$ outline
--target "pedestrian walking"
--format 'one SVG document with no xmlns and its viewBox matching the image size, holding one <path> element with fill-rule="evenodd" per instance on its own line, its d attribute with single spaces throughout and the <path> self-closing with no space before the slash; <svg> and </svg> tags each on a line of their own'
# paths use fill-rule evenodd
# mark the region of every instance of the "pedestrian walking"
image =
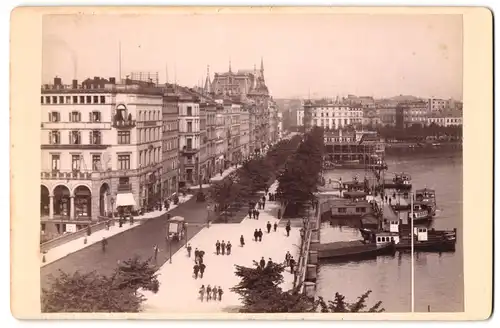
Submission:
<svg viewBox="0 0 500 328">
<path fill-rule="evenodd" d="M 267 267 L 271 267 L 273 263 L 271 258 L 269 258 L 267 263 Z"/>
<path fill-rule="evenodd" d="M 254 209 L 253 213 L 254 219 L 258 220 L 258 210 L 256 209 Z"/>
<path fill-rule="evenodd" d="M 294 256 L 291 256 L 289 262 L 290 269 L 290 273 L 292 273 L 293 275 L 294 271 L 294 267 L 296 263 L 293 257 Z"/>
<path fill-rule="evenodd" d="M 231 244 L 229 240 L 226 245 L 227 255 L 230 255 L 231 253 L 232 244 Z"/>
<path fill-rule="evenodd" d="M 158 253 L 159 251 L 159 247 L 155 244 L 153 248 L 154 254 L 154 259 L 156 263 L 157 260 Z"/>
<path fill-rule="evenodd" d="M 195 265 L 193 267 L 193 271 L 195 279 L 199 278 L 198 277 L 198 274 L 200 269 L 199 265 L 195 263 Z"/>
<path fill-rule="evenodd" d="M 258 209 L 261 209 L 261 202 L 259 199 L 258 204 Z"/>
<path fill-rule="evenodd" d="M 291 264 L 290 263 L 291 255 L 289 251 L 288 250 L 285 256 L 285 263 L 287 267 Z"/>
<path fill-rule="evenodd" d="M 212 289 L 210 285 L 207 285 L 206 291 L 207 297 L 207 301 L 211 300 L 212 294 Z"/>
<path fill-rule="evenodd" d="M 220 243 L 218 239 L 215 245 L 216 247 L 216 255 L 219 255 L 220 251 L 221 244 Z"/>
<path fill-rule="evenodd" d="M 219 300 L 220 302 L 223 294 L 223 291 L 221 287 L 221 286 L 218 287 Z"/>
<path fill-rule="evenodd" d="M 191 257 L 191 252 L 192 248 L 190 244 L 187 244 L 187 245 L 186 249 L 187 247 L 188 257 Z"/>
<path fill-rule="evenodd" d="M 249 208 L 248 213 L 248 215 L 250 219 L 252 218 L 252 214 L 253 212 L 251 208 Z"/>
<path fill-rule="evenodd" d="M 203 302 L 204 299 L 205 287 L 206 286 L 202 285 L 199 291 L 200 297 L 201 302 Z"/>
<path fill-rule="evenodd" d="M 194 254 L 195 258 L 195 261 L 197 261 L 199 257 L 199 252 L 198 248 L 195 248 Z"/>
<path fill-rule="evenodd" d="M 261 213 L 257 210 L 255 214 L 256 214 L 256 218 L 258 221 L 259 218 L 259 214 Z"/>
<path fill-rule="evenodd" d="M 204 278 L 203 277 L 206 267 L 206 265 L 202 263 L 199 266 L 200 278 Z"/>
<path fill-rule="evenodd" d="M 281 208 L 279 208 L 278 211 L 277 216 L 279 221 L 280 219 L 281 221 Z"/>
<path fill-rule="evenodd" d="M 215 300 L 216 302 L 217 298 L 218 290 L 216 286 L 214 286 L 212 290 L 213 296 L 212 295 L 213 300 Z"/>
<path fill-rule="evenodd" d="M 102 250 L 103 254 L 106 250 L 106 249 L 108 242 L 106 238 L 104 237 L 103 237 L 101 242 L 102 248 Z"/>
<path fill-rule="evenodd" d="M 291 236 L 290 235 L 291 225 L 290 227 L 290 222 L 289 220 L 286 226 L 287 237 Z"/>
<path fill-rule="evenodd" d="M 278 225 L 277 222 L 275 222 L 273 228 L 274 228 L 274 232 L 278 231 L 277 230 Z"/>
<path fill-rule="evenodd" d="M 264 269 L 266 264 L 266 262 L 264 258 L 265 257 L 262 257 L 259 263 L 261 268 Z"/>
<path fill-rule="evenodd" d="M 262 242 L 263 233 L 261 229 L 260 228 L 258 232 L 259 234 L 259 241 Z"/>
<path fill-rule="evenodd" d="M 254 234 L 254 240 L 257 241 L 258 241 L 259 237 L 259 233 L 257 229 L 255 229 Z"/>
<path fill-rule="evenodd" d="M 245 244 L 244 238 L 242 234 L 240 237 L 240 245 L 242 248 Z"/>
<path fill-rule="evenodd" d="M 223 240 L 220 246 L 221 246 L 221 249 L 222 255 L 225 255 L 226 247 L 226 243 L 223 241 L 225 240 Z"/>
<path fill-rule="evenodd" d="M 270 233 L 272 226 L 269 220 L 266 226 L 267 230 L 268 235 Z"/>
</svg>

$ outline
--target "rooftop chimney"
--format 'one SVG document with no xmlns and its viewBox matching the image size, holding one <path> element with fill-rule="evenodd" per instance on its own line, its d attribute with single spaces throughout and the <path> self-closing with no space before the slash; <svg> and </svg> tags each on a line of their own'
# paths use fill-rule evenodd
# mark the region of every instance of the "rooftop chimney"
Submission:
<svg viewBox="0 0 500 328">
<path fill-rule="evenodd" d="M 54 76 L 54 85 L 58 86 L 62 84 L 62 80 L 61 78 L 56 76 L 55 78 Z"/>
<path fill-rule="evenodd" d="M 112 84 L 116 84 L 116 80 L 115 77 L 109 77 L 109 82 Z"/>
<path fill-rule="evenodd" d="M 72 81 L 72 87 L 73 89 L 77 89 L 78 87 L 78 80 L 74 79 Z"/>
</svg>

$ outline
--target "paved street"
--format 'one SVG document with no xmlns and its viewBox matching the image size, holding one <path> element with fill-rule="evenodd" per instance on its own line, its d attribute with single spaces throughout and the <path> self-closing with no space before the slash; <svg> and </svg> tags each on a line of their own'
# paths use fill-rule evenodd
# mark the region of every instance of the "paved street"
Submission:
<svg viewBox="0 0 500 328">
<path fill-rule="evenodd" d="M 103 274 L 109 274 L 116 268 L 118 261 L 126 260 L 134 255 L 138 255 L 142 258 L 147 258 L 153 255 L 153 245 L 157 243 L 160 248 L 160 252 L 158 256 L 158 266 L 166 262 L 170 254 L 169 248 L 165 241 L 166 227 L 166 214 L 158 218 L 148 220 L 144 224 L 115 236 L 108 238 L 108 245 L 105 253 L 102 252 L 101 243 L 97 243 L 47 265 L 41 268 L 41 287 L 47 287 L 49 282 L 48 276 L 58 274 L 59 270 L 69 273 L 77 271 L 84 272 L 95 270 Z M 173 216 L 182 216 L 190 223 L 200 223 L 200 226 L 194 226 L 188 227 L 188 240 L 202 229 L 201 224 L 206 223 L 207 217 L 206 203 L 197 203 L 194 198 L 169 212 Z M 172 254 L 184 245 L 184 241 L 180 243 L 172 244 Z"/>
</svg>

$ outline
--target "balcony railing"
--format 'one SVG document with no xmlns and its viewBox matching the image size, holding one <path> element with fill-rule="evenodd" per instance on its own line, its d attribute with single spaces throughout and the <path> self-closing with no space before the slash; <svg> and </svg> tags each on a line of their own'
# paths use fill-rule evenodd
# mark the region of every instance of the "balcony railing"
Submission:
<svg viewBox="0 0 500 328">
<path fill-rule="evenodd" d="M 134 128 L 136 125 L 136 120 L 114 120 L 113 123 L 113 127 L 116 128 L 120 128 L 127 129 Z"/>
<path fill-rule="evenodd" d="M 191 153 L 195 153 L 199 150 L 193 147 L 185 146 L 182 148 L 182 152 L 187 154 Z"/>
<path fill-rule="evenodd" d="M 46 172 L 41 172 L 41 179 L 54 179 L 59 180 L 57 179 L 78 180 L 90 180 L 92 176 L 92 172 L 83 172 L 77 171 L 63 172 L 55 170 L 54 171 Z"/>
</svg>

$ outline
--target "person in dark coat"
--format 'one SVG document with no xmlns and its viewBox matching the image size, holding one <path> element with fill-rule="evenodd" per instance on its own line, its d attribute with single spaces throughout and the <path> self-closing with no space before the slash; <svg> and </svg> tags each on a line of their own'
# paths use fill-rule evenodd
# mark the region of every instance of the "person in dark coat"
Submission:
<svg viewBox="0 0 500 328">
<path fill-rule="evenodd" d="M 254 219 L 258 219 L 257 212 L 258 212 L 257 209 L 254 208 L 253 211 L 253 217 Z"/>
<path fill-rule="evenodd" d="M 219 300 L 220 302 L 222 297 L 223 291 L 221 287 L 221 286 L 218 287 Z"/>
<path fill-rule="evenodd" d="M 199 270 L 200 268 L 198 264 L 195 264 L 193 268 L 194 276 L 196 280 L 198 277 Z"/>
<path fill-rule="evenodd" d="M 205 287 L 206 286 L 202 285 L 199 291 L 200 297 L 201 302 L 203 302 L 204 299 Z"/>
<path fill-rule="evenodd" d="M 191 257 L 191 252 L 192 248 L 190 244 L 188 244 L 187 247 L 188 257 Z"/>
<path fill-rule="evenodd" d="M 232 246 L 230 242 L 229 240 L 227 244 L 226 243 L 227 255 L 230 255 L 231 254 L 231 250 Z"/>
<path fill-rule="evenodd" d="M 255 229 L 254 233 L 254 237 L 255 241 L 258 241 L 259 237 L 259 233 L 257 229 Z"/>
<path fill-rule="evenodd" d="M 261 213 L 257 210 L 255 214 L 256 214 L 256 218 L 258 221 L 259 218 L 259 214 Z"/>
<path fill-rule="evenodd" d="M 289 264 L 290 268 L 290 273 L 292 273 L 293 275 L 294 271 L 295 261 L 292 255 L 290 258 Z"/>
<path fill-rule="evenodd" d="M 207 297 L 207 301 L 211 300 L 212 294 L 212 289 L 210 285 L 207 285 L 206 291 Z"/>
<path fill-rule="evenodd" d="M 265 205 L 266 199 L 264 195 L 262 198 L 262 209 L 265 209 Z"/>
<path fill-rule="evenodd" d="M 268 234 L 270 233 L 272 226 L 269 220 L 266 226 Z"/>
<path fill-rule="evenodd" d="M 220 251 L 221 244 L 220 243 L 218 239 L 215 245 L 216 247 L 216 254 L 219 255 Z"/>
<path fill-rule="evenodd" d="M 226 247 L 226 243 L 223 241 L 225 240 L 223 240 L 220 246 L 221 246 L 221 251 L 222 255 L 225 255 Z"/>
<path fill-rule="evenodd" d="M 250 208 L 249 207 L 248 214 L 249 218 L 251 219 L 252 218 L 253 210 Z"/>
<path fill-rule="evenodd" d="M 265 257 L 262 257 L 259 263 L 261 268 L 264 269 L 266 264 L 266 262 L 264 258 Z"/>
<path fill-rule="evenodd" d="M 195 258 L 195 262 L 199 257 L 199 252 L 198 248 L 195 248 L 194 254 Z"/>
<path fill-rule="evenodd" d="M 241 235 L 240 240 L 240 245 L 242 248 L 245 244 L 244 238 L 243 235 Z"/>
<path fill-rule="evenodd" d="M 271 267 L 273 263 L 271 258 L 269 258 L 267 263 L 267 267 Z"/>
<path fill-rule="evenodd" d="M 217 293 L 218 291 L 215 285 L 212 290 L 213 296 L 212 295 L 213 300 L 217 300 Z"/>
<path fill-rule="evenodd" d="M 106 250 L 106 248 L 108 243 L 107 239 L 103 237 L 101 242 L 102 250 L 103 254 Z"/>
<path fill-rule="evenodd" d="M 291 228 L 290 223 L 289 221 L 286 226 L 287 237 L 289 237 Z"/>
<path fill-rule="evenodd" d="M 204 278 L 203 277 L 206 267 L 206 265 L 202 263 L 199 266 L 200 278 Z"/>
<path fill-rule="evenodd" d="M 281 208 L 277 210 L 279 211 L 278 212 L 277 216 L 278 220 L 281 220 Z"/>
<path fill-rule="evenodd" d="M 262 241 L 263 233 L 261 229 L 260 228 L 258 232 L 259 234 L 259 241 L 261 242 Z"/>
<path fill-rule="evenodd" d="M 278 231 L 277 230 L 278 225 L 277 222 L 275 222 L 273 228 L 274 228 L 274 232 Z"/>
</svg>

